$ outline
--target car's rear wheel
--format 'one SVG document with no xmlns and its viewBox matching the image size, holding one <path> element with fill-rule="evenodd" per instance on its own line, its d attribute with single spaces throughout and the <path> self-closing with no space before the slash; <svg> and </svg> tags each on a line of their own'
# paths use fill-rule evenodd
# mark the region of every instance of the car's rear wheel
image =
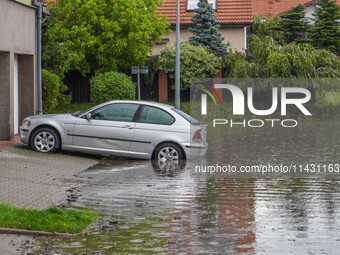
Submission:
<svg viewBox="0 0 340 255">
<path fill-rule="evenodd" d="M 59 149 L 60 145 L 60 139 L 56 131 L 50 128 L 45 127 L 47 128 L 41 128 L 35 131 L 32 136 L 31 141 L 31 147 L 36 151 L 44 153 L 54 153 Z"/>
<path fill-rule="evenodd" d="M 157 149 L 155 153 L 155 158 L 158 162 L 162 163 L 172 161 L 178 161 L 182 159 L 183 159 L 183 153 L 181 149 L 178 145 L 171 143 L 162 143 Z"/>
</svg>

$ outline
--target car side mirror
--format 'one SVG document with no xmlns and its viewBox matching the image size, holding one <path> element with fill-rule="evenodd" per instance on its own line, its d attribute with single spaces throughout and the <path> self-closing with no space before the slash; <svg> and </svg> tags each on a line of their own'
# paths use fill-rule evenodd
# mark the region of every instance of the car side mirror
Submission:
<svg viewBox="0 0 340 255">
<path fill-rule="evenodd" d="M 90 120 L 92 115 L 90 114 L 92 113 L 87 113 L 86 115 L 86 119 L 89 120 Z"/>
</svg>

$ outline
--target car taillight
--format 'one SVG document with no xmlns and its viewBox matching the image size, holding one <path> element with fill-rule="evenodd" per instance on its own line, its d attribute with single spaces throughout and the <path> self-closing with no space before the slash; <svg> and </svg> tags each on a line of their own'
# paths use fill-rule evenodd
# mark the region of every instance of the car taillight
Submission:
<svg viewBox="0 0 340 255">
<path fill-rule="evenodd" d="M 202 138 L 200 130 L 198 130 L 194 133 L 193 140 L 195 142 L 202 142 Z"/>
</svg>

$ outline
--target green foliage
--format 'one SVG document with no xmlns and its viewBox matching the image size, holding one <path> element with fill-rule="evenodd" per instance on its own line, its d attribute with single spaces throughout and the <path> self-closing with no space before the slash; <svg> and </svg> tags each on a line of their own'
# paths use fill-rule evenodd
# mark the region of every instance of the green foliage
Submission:
<svg viewBox="0 0 340 255">
<path fill-rule="evenodd" d="M 276 45 L 272 39 L 268 36 L 260 37 L 256 35 L 250 36 L 249 49 L 246 54 L 240 53 L 230 53 L 225 59 L 226 66 L 225 67 L 226 72 L 224 77 L 233 78 L 340 78 L 340 58 L 334 54 L 326 50 L 318 50 L 309 44 L 301 44 L 291 43 L 284 46 Z M 322 93 L 326 91 L 338 90 L 340 86 L 332 82 L 325 82 L 322 86 L 318 86 L 311 88 Z M 256 89 L 264 91 L 268 88 L 265 86 L 260 86 Z M 301 87 L 308 86 L 315 86 L 310 83 L 301 84 Z"/>
<path fill-rule="evenodd" d="M 60 104 L 52 111 L 49 113 L 74 113 L 78 111 L 81 111 L 89 109 L 95 106 L 95 104 L 91 103 L 78 103 L 74 102 L 72 103 L 64 104 Z"/>
<path fill-rule="evenodd" d="M 181 90 L 186 91 L 190 86 L 190 82 L 192 78 L 210 78 L 219 71 L 217 69 L 222 67 L 222 59 L 209 52 L 202 46 L 196 46 L 192 45 L 187 42 L 182 42 L 180 46 L 181 50 L 180 60 L 181 82 Z M 170 78 L 175 78 L 175 55 L 176 51 L 174 46 L 172 47 L 167 46 L 161 53 L 160 59 L 162 68 L 168 71 Z"/>
<path fill-rule="evenodd" d="M 261 38 L 266 37 L 270 37 L 272 41 L 274 41 L 281 44 L 284 43 L 284 37 L 283 32 L 275 29 L 273 28 L 277 27 L 281 20 L 280 16 L 278 15 L 270 19 L 271 18 L 265 17 L 261 17 L 257 15 L 254 15 L 253 18 L 252 34 L 257 36 Z"/>
<path fill-rule="evenodd" d="M 246 56 L 243 54 L 238 52 L 234 53 L 231 52 L 225 59 L 225 61 L 226 71 L 225 76 L 231 78 L 249 78 L 253 77 L 253 67 L 251 62 L 247 61 Z"/>
<path fill-rule="evenodd" d="M 33 210 L 16 208 L 10 205 L 4 204 L 0 204 L 0 227 L 8 228 L 23 229 L 44 231 L 55 232 L 59 232 L 78 233 L 82 231 L 89 224 L 97 219 L 97 217 L 94 213 L 86 211 L 66 210 L 59 209 L 54 206 L 43 210 Z"/>
<path fill-rule="evenodd" d="M 336 4 L 336 0 L 320 0 L 316 2 L 317 9 L 313 15 L 315 18 L 315 24 L 312 30 L 312 34 L 313 40 L 314 45 L 321 48 L 324 48 L 340 53 L 340 26 L 339 22 L 340 18 L 340 6 Z"/>
<path fill-rule="evenodd" d="M 42 69 L 42 87 L 43 109 L 48 113 L 54 110 L 58 104 L 67 103 L 69 103 L 71 99 L 71 95 L 66 95 L 62 94 L 67 90 L 67 88 L 62 82 L 58 76 L 46 70 Z"/>
<path fill-rule="evenodd" d="M 42 60 L 43 68 L 57 75 L 62 79 L 67 71 L 70 70 L 70 65 L 72 61 L 70 59 L 70 54 L 69 56 L 70 50 L 66 47 L 65 47 L 63 42 L 61 33 L 54 28 L 54 27 L 58 19 L 49 19 L 48 21 L 43 23 L 42 28 Z"/>
<path fill-rule="evenodd" d="M 286 43 L 296 42 L 301 43 L 306 43 L 311 41 L 311 40 L 307 38 L 307 34 L 310 29 L 308 23 L 301 21 L 301 19 L 305 17 L 306 12 L 305 11 L 305 6 L 300 3 L 297 6 L 293 7 L 291 11 L 284 14 L 280 15 L 280 21 L 277 25 L 272 27 L 274 30 L 278 30 L 282 32 Z"/>
<path fill-rule="evenodd" d="M 91 90 L 91 102 L 95 104 L 100 104 L 112 100 L 122 99 L 133 100 L 135 99 L 135 85 L 132 81 L 130 77 L 122 73 L 114 72 L 106 72 L 108 73 L 99 74 L 94 77 L 90 80 Z"/>
<path fill-rule="evenodd" d="M 340 76 L 340 58 L 332 53 L 326 50 L 318 50 L 314 52 L 314 64 L 317 71 L 319 77 L 330 78 L 339 78 Z"/>
<path fill-rule="evenodd" d="M 200 0 L 198 3 L 198 8 L 193 11 L 196 13 L 193 17 L 192 15 L 191 21 L 195 24 L 195 27 L 190 27 L 189 30 L 191 32 L 195 35 L 189 38 L 189 43 L 196 46 L 201 45 L 216 55 L 222 55 L 226 53 L 226 49 L 227 45 L 222 43 L 224 39 L 218 31 L 219 27 L 219 24 L 216 24 L 217 16 L 212 16 L 215 11 L 212 7 L 212 4 L 208 4 L 207 0 Z"/>
<path fill-rule="evenodd" d="M 146 84 L 151 86 L 154 80 L 156 75 L 160 69 L 161 65 L 160 64 L 160 60 L 158 56 L 153 56 L 147 61 L 146 65 L 148 68 L 148 75 L 147 73 L 144 77 L 144 80 Z"/>
<path fill-rule="evenodd" d="M 314 58 L 315 50 L 310 45 L 298 44 L 300 45 L 293 44 L 289 44 L 277 51 L 270 54 L 267 59 L 266 69 L 268 77 L 279 78 L 317 78 L 318 76 L 315 65 Z"/>
<path fill-rule="evenodd" d="M 155 42 L 160 41 L 162 35 L 168 32 L 168 24 L 165 17 L 157 13 L 157 8 L 161 5 L 161 0 L 108 0 L 104 1 L 100 0 L 60 0 L 49 4 L 52 14 L 45 26 L 45 32 L 46 38 L 43 42 L 43 50 L 44 68 L 61 72 L 65 72 L 71 69 L 79 70 L 84 74 L 88 73 L 92 71 L 98 72 L 114 71 L 129 68 L 134 65 L 142 65 L 146 60 L 148 54 L 153 47 Z M 55 60 L 53 56 L 57 57 Z"/>
<path fill-rule="evenodd" d="M 250 35 L 248 39 L 248 48 L 247 52 L 248 58 L 250 58 L 252 62 L 253 62 L 260 65 L 264 65 L 267 63 L 267 59 L 269 55 L 273 52 L 278 50 L 279 46 L 275 44 L 273 39 L 269 36 L 265 36 L 261 37 L 256 35 Z M 263 76 L 263 73 L 260 73 L 256 76 Z"/>
</svg>

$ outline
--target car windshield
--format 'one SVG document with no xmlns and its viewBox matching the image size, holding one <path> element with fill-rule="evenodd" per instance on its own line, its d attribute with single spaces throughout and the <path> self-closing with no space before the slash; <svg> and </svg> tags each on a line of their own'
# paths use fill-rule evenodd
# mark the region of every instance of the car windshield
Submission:
<svg viewBox="0 0 340 255">
<path fill-rule="evenodd" d="M 91 107 L 93 108 L 89 108 L 85 110 L 79 111 L 76 112 L 72 114 L 73 116 L 78 117 L 84 114 L 85 113 L 90 111 L 94 108 L 96 107 Z"/>
<path fill-rule="evenodd" d="M 193 125 L 197 125 L 201 123 L 198 121 L 197 120 L 186 113 L 178 109 L 174 108 L 172 108 L 172 110 L 181 116 L 185 119 L 191 124 Z"/>
</svg>

